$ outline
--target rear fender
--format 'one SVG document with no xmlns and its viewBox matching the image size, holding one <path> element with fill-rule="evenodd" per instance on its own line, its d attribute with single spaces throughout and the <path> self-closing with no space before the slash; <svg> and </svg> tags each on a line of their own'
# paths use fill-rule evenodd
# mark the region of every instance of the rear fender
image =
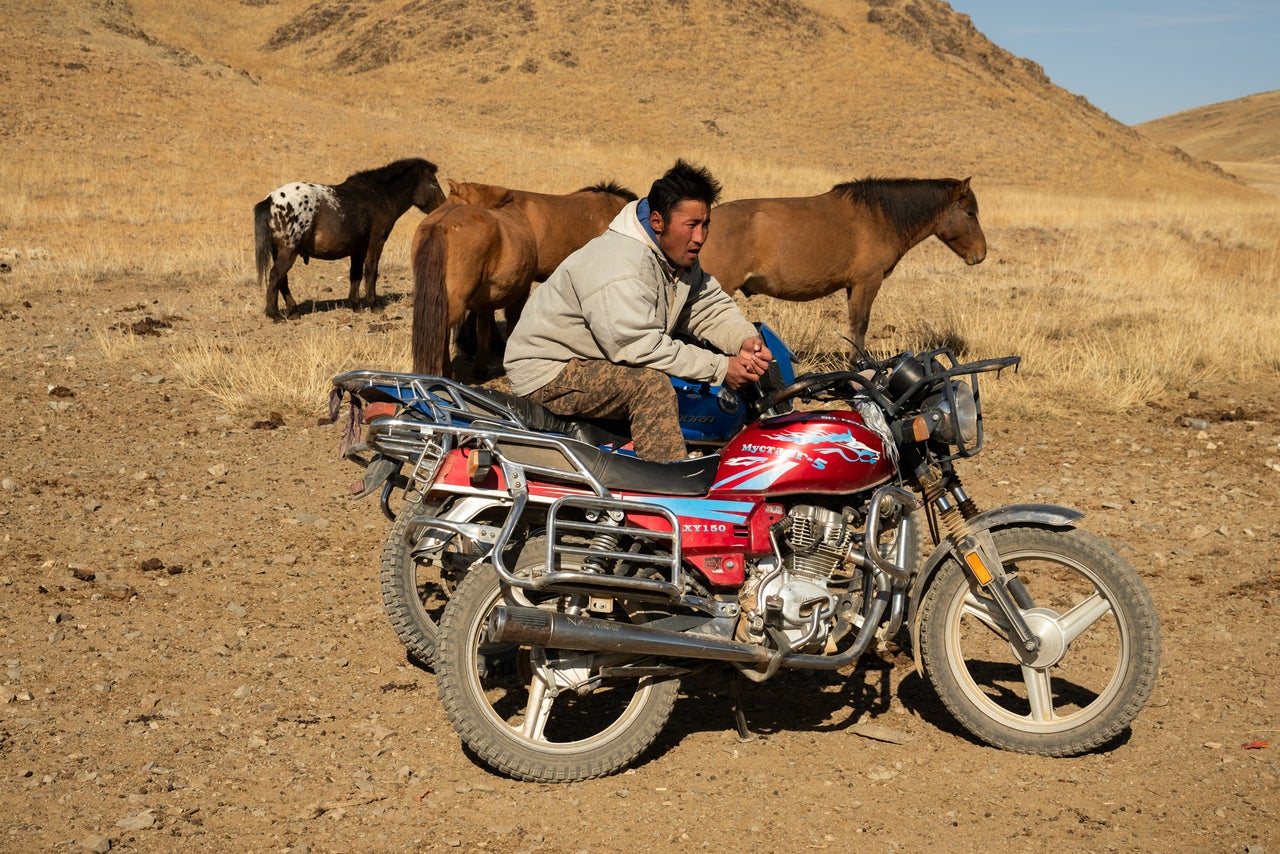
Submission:
<svg viewBox="0 0 1280 854">
<path fill-rule="evenodd" d="M 1026 525 L 1056 528 L 1072 528 L 1085 514 L 1079 510 L 1046 504 L 1019 504 L 1000 507 L 982 513 L 967 521 L 971 531 L 992 531 L 1017 525 Z M 923 674 L 919 651 L 919 604 L 927 593 L 939 568 L 945 560 L 953 554 L 949 540 L 944 540 L 925 563 L 922 569 L 913 579 L 908 598 L 910 631 L 913 656 L 915 660 L 917 674 Z"/>
</svg>

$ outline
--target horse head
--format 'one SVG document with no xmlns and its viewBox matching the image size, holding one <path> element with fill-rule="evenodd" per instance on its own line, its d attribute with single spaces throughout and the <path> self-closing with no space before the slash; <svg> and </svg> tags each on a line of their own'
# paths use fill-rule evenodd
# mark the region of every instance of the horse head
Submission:
<svg viewBox="0 0 1280 854">
<path fill-rule="evenodd" d="M 419 176 L 414 190 L 412 203 L 425 214 L 441 206 L 445 201 L 445 193 L 439 184 L 436 173 L 437 167 L 432 162 L 421 160 L 419 168 Z"/>
<path fill-rule="evenodd" d="M 451 178 L 448 182 L 450 186 L 449 202 L 472 205 L 489 208 L 499 208 L 514 201 L 514 193 L 508 188 L 492 185 L 469 182 L 454 182 Z"/>
<path fill-rule="evenodd" d="M 951 201 L 937 223 L 934 234 L 969 265 L 981 263 L 986 258 L 987 248 L 985 236 L 978 219 L 978 205 L 976 197 L 970 187 L 970 177 L 960 181 L 956 181 L 951 194 Z"/>
</svg>

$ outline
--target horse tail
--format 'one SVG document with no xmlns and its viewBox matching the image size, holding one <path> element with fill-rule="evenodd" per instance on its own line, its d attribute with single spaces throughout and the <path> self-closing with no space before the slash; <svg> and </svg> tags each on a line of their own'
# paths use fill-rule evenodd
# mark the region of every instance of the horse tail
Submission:
<svg viewBox="0 0 1280 854">
<path fill-rule="evenodd" d="M 414 373 L 448 376 L 449 350 L 449 317 L 447 275 L 447 246 L 441 229 L 424 221 L 420 226 L 413 246 L 414 300 L 411 343 Z"/>
<path fill-rule="evenodd" d="M 259 285 L 260 289 L 267 286 L 270 267 L 274 260 L 275 250 L 270 224 L 271 197 L 269 196 L 255 205 L 254 210 L 256 257 L 256 265 Z"/>
</svg>

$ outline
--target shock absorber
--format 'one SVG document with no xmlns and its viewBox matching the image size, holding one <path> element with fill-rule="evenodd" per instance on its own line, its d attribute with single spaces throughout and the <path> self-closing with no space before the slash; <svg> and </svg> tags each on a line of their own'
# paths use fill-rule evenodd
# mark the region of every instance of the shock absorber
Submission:
<svg viewBox="0 0 1280 854">
<path fill-rule="evenodd" d="M 956 554 L 961 558 L 972 576 L 996 601 L 1007 618 L 1018 641 L 1028 652 L 1039 650 L 1041 641 L 1031 630 L 1020 609 L 1032 607 L 1031 599 L 1025 587 L 1017 577 L 1006 573 L 1000 563 L 1000 558 L 984 545 L 991 545 L 990 537 L 980 537 L 972 531 L 968 521 L 978 515 L 976 506 L 953 473 L 948 487 L 944 488 L 942 475 L 931 471 L 929 479 L 921 479 L 922 489 L 937 515 L 941 526 L 954 545 Z"/>
<path fill-rule="evenodd" d="M 950 492 L 957 504 L 960 513 L 966 520 L 974 518 L 979 512 L 976 504 L 964 489 L 958 475 L 953 473 L 951 480 L 951 487 Z"/>
<path fill-rule="evenodd" d="M 615 531 L 597 531 L 587 546 L 592 552 L 617 553 L 620 543 L 619 534 Z M 603 513 L 587 513 L 587 519 L 599 526 L 607 526 L 616 527 L 621 523 L 622 515 L 619 511 L 610 510 Z M 603 555 L 593 554 L 585 557 L 582 568 L 602 574 L 606 571 Z"/>
</svg>

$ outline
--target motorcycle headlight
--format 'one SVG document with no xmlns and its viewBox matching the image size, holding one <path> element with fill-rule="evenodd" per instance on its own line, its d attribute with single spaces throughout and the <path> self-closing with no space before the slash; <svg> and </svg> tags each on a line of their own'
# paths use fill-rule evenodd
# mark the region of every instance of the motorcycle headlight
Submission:
<svg viewBox="0 0 1280 854">
<path fill-rule="evenodd" d="M 953 382 L 951 384 L 952 396 L 938 394 L 931 402 L 931 407 L 942 417 L 932 433 L 934 438 L 952 445 L 961 444 L 960 440 L 966 445 L 972 444 L 977 438 L 978 420 L 978 409 L 971 387 L 966 382 Z"/>
</svg>

